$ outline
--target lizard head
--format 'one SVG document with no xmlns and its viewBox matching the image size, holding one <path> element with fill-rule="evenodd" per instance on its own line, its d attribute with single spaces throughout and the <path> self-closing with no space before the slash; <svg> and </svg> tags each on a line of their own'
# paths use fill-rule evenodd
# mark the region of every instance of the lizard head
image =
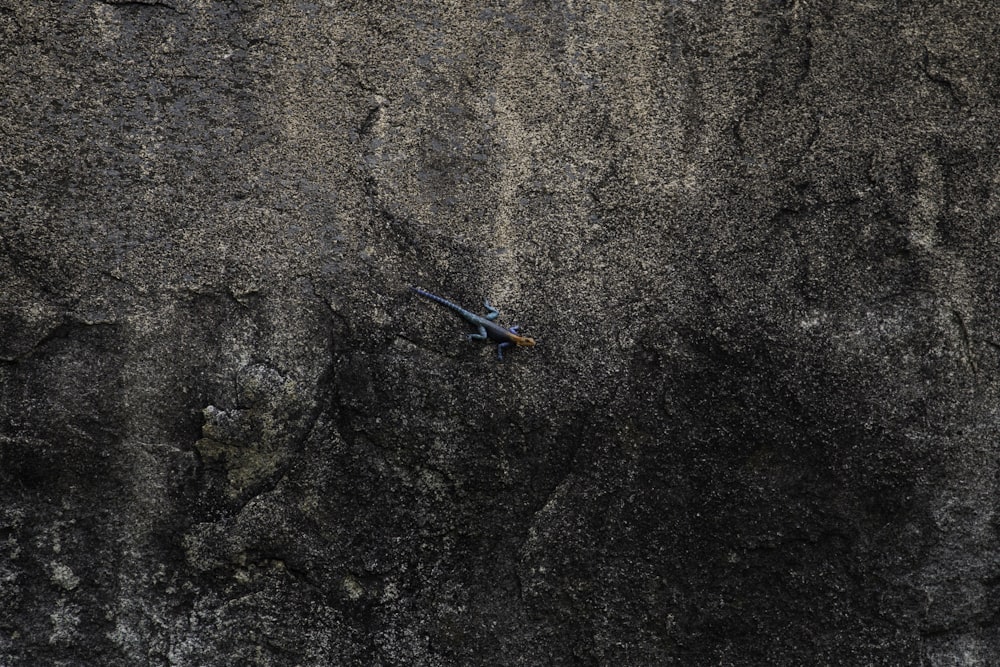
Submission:
<svg viewBox="0 0 1000 667">
<path fill-rule="evenodd" d="M 513 335 L 512 337 L 515 344 L 520 347 L 532 347 L 536 345 L 536 341 L 532 338 L 524 336 Z"/>
</svg>

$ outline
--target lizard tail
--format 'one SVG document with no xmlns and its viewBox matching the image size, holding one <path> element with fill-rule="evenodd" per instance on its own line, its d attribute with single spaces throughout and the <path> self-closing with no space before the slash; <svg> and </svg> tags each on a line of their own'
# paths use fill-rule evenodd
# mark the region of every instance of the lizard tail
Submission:
<svg viewBox="0 0 1000 667">
<path fill-rule="evenodd" d="M 453 310 L 463 316 L 472 316 L 472 314 L 456 304 L 439 296 L 416 287 L 410 287 L 411 291 L 416 293 L 438 303 L 443 306 Z"/>
</svg>

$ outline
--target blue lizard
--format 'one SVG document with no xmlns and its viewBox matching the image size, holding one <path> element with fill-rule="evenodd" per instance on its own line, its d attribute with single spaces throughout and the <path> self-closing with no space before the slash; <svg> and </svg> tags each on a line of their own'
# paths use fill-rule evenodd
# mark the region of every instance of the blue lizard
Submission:
<svg viewBox="0 0 1000 667">
<path fill-rule="evenodd" d="M 506 329 L 494 322 L 500 314 L 496 309 L 491 306 L 488 300 L 483 300 L 488 313 L 484 316 L 480 316 L 462 308 L 456 304 L 434 294 L 412 286 L 411 290 L 454 311 L 460 316 L 477 329 L 477 333 L 467 335 L 467 339 L 481 341 L 492 340 L 498 343 L 497 351 L 499 360 L 503 360 L 503 350 L 509 346 L 531 347 L 536 344 L 535 340 L 529 337 L 518 335 L 519 327 L 515 325 Z"/>
</svg>

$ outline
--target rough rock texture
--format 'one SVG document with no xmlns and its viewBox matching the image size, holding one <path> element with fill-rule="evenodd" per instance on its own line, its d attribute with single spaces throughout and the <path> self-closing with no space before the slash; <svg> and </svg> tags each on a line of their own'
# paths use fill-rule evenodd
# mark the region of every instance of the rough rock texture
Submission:
<svg viewBox="0 0 1000 667">
<path fill-rule="evenodd" d="M 990 1 L 508 2 L 183 0 L 0 2 L 0 665 L 953 665 L 1000 664 L 1000 541 L 997 533 L 1000 214 L 1000 37 Z M 496 363 L 491 348 L 464 342 L 462 322 L 405 289 L 415 283 L 473 308 L 485 295 L 542 342 Z"/>
</svg>

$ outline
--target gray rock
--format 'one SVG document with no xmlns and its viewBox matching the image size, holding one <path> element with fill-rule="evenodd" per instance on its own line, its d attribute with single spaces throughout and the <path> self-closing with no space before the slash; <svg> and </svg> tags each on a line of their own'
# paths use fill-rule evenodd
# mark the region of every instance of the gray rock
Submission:
<svg viewBox="0 0 1000 667">
<path fill-rule="evenodd" d="M 748 664 L 967 665 L 1000 663 L 996 614 L 1000 561 L 997 535 L 998 273 L 998 43 L 988 2 L 895 4 L 863 3 L 387 3 L 167 0 L 36 3 L 0 1 L 0 665 L 743 665 Z M 463 341 L 464 323 L 406 290 L 416 284 L 473 309 L 485 296 L 541 343 L 497 363 L 492 348 Z"/>
</svg>

